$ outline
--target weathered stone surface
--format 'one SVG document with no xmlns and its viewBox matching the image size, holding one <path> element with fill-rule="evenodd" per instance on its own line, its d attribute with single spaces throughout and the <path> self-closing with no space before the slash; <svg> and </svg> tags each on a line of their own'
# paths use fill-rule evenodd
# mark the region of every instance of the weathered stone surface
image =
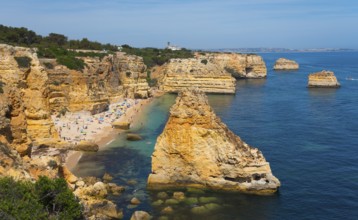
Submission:
<svg viewBox="0 0 358 220">
<path fill-rule="evenodd" d="M 159 80 L 160 89 L 166 92 L 179 92 L 187 88 L 196 88 L 202 91 L 209 93 L 222 93 L 235 94 L 235 86 L 236 80 L 227 72 L 223 70 L 217 65 L 210 62 L 204 64 L 200 59 L 192 58 L 190 59 L 171 59 L 169 63 L 165 64 L 163 68 L 163 77 Z"/>
<path fill-rule="evenodd" d="M 142 140 L 142 137 L 140 135 L 131 133 L 128 133 L 126 139 L 130 141 L 135 141 Z"/>
<path fill-rule="evenodd" d="M 130 123 L 128 122 L 116 122 L 116 121 L 112 123 L 112 127 L 116 129 L 118 129 L 129 130 L 130 128 Z"/>
<path fill-rule="evenodd" d="M 143 211 L 138 211 L 134 212 L 130 219 L 131 220 L 150 220 L 152 218 L 147 212 Z"/>
<path fill-rule="evenodd" d="M 201 91 L 185 91 L 180 93 L 170 111 L 170 116 L 162 134 L 158 137 L 152 157 L 152 172 L 149 176 L 148 181 L 148 186 L 152 188 L 168 187 L 189 186 L 209 188 L 223 190 L 231 190 L 259 194 L 270 194 L 276 192 L 280 184 L 279 180 L 272 175 L 269 164 L 258 149 L 251 147 L 227 128 L 215 114 L 208 103 L 207 97 Z"/>
<path fill-rule="evenodd" d="M 299 69 L 299 64 L 293 60 L 291 60 L 283 58 L 279 58 L 275 63 L 275 64 L 273 68 L 275 70 L 295 70 Z"/>
<path fill-rule="evenodd" d="M 317 87 L 331 87 L 335 88 L 340 87 L 340 84 L 332 71 L 328 71 L 324 70 L 323 71 L 310 74 L 308 77 L 308 87 L 312 88 Z"/>
<path fill-rule="evenodd" d="M 97 152 L 99 148 L 98 144 L 97 144 L 93 142 L 85 141 L 80 141 L 78 144 L 74 145 L 73 150 L 80 151 Z"/>
<path fill-rule="evenodd" d="M 221 69 L 226 71 L 230 73 L 233 77 L 238 78 L 265 78 L 267 74 L 267 69 L 264 61 L 261 56 L 253 54 L 249 54 L 227 53 L 196 53 L 195 55 L 197 59 L 206 60 L 211 63 L 218 65 Z"/>
<path fill-rule="evenodd" d="M 150 96 L 149 91 L 149 86 L 146 79 L 147 77 L 147 71 L 146 73 L 147 68 L 143 62 L 143 58 L 138 56 L 132 55 L 128 55 L 119 52 L 117 55 L 117 67 L 120 74 L 120 78 L 123 83 L 125 97 L 132 98 L 147 98 Z"/>
</svg>

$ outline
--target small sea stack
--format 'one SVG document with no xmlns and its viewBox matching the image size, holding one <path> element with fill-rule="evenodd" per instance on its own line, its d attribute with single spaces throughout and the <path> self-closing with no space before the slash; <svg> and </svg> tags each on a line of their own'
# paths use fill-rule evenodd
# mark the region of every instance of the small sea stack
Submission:
<svg viewBox="0 0 358 220">
<path fill-rule="evenodd" d="M 278 61 L 277 59 L 273 68 L 275 70 L 298 70 L 299 68 L 299 64 L 293 60 L 291 60 L 284 58 L 279 58 Z"/>
<path fill-rule="evenodd" d="M 308 87 L 311 88 L 336 88 L 340 87 L 340 84 L 334 74 L 334 72 L 330 71 L 323 70 L 323 71 L 310 74 L 309 73 L 308 80 Z"/>
<path fill-rule="evenodd" d="M 256 194 L 271 194 L 277 191 L 280 185 L 280 181 L 272 174 L 269 163 L 265 159 L 261 151 L 256 148 L 250 146 L 233 133 L 216 115 L 208 103 L 208 99 L 204 92 L 196 90 L 185 90 L 179 93 L 175 103 L 170 110 L 170 116 L 162 134 L 158 137 L 152 157 L 152 171 L 148 179 L 148 188 L 160 188 L 192 187 L 201 188 L 208 188 L 216 190 L 233 191 L 237 191 Z"/>
</svg>

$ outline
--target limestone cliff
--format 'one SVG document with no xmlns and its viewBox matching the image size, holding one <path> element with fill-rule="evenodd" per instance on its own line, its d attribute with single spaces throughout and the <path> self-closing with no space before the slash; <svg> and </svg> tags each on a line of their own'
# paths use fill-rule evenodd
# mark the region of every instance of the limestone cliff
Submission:
<svg viewBox="0 0 358 220">
<path fill-rule="evenodd" d="M 163 76 L 158 83 L 160 84 L 159 88 L 166 92 L 177 92 L 181 91 L 186 88 L 197 88 L 202 91 L 210 93 L 224 93 L 235 94 L 235 80 L 230 74 L 225 71 L 221 69 L 217 65 L 210 62 L 203 62 L 199 59 L 191 58 L 193 59 L 171 59 L 169 63 L 165 64 L 163 68 Z"/>
<path fill-rule="evenodd" d="M 340 84 L 335 76 L 333 72 L 324 70 L 323 71 L 310 74 L 308 77 L 308 87 L 334 87 L 332 88 L 340 87 Z"/>
<path fill-rule="evenodd" d="M 123 53 L 117 53 L 116 67 L 117 67 L 119 72 L 120 78 L 123 84 L 124 94 L 129 98 L 148 98 L 150 94 L 149 93 L 149 86 L 147 82 L 147 71 L 146 73 L 147 68 L 143 62 L 143 58 L 138 56 L 132 55 L 127 55 Z"/>
<path fill-rule="evenodd" d="M 279 58 L 275 63 L 275 64 L 273 68 L 275 70 L 295 70 L 299 69 L 299 64 L 293 60 L 291 60 L 283 58 Z"/>
<path fill-rule="evenodd" d="M 28 146 L 31 140 L 45 138 L 56 138 L 58 133 L 54 130 L 54 126 L 50 118 L 49 109 L 47 103 L 48 89 L 47 87 L 48 77 L 47 73 L 41 65 L 34 50 L 26 48 L 7 46 L 9 45 L 0 45 L 0 81 L 4 83 L 3 105 L 10 107 L 7 116 L 10 121 L 11 135 L 7 137 L 14 144 L 19 148 L 23 148 L 19 153 L 24 153 L 27 151 L 24 146 Z"/>
<path fill-rule="evenodd" d="M 262 78 L 266 77 L 267 73 L 266 65 L 261 56 L 253 54 L 249 54 L 227 53 L 196 53 L 195 56 L 198 59 L 202 60 L 206 60 L 211 63 L 218 65 L 221 69 L 231 73 L 233 77 L 238 78 Z"/>
<path fill-rule="evenodd" d="M 223 190 L 240 191 L 248 193 L 263 194 L 270 194 L 275 192 L 280 185 L 279 180 L 272 175 L 269 164 L 259 150 L 248 145 L 226 127 L 215 114 L 209 105 L 206 95 L 199 91 L 185 91 L 180 93 L 170 111 L 170 116 L 162 134 L 158 137 L 152 157 L 152 171 L 148 179 L 148 186 L 151 188 L 170 187 L 187 186 L 202 187 Z"/>
<path fill-rule="evenodd" d="M 99 58 L 82 58 L 85 62 L 86 66 L 83 71 L 78 71 L 70 70 L 64 66 L 58 65 L 53 61 L 46 59 L 41 62 L 45 63 L 54 63 L 54 69 L 46 69 L 49 75 L 49 98 L 48 100 L 51 110 L 56 111 L 66 108 L 71 111 L 75 111 L 86 110 L 90 111 L 94 114 L 106 110 L 110 102 L 117 100 L 122 97 L 135 98 L 149 98 L 149 87 L 146 78 L 146 67 L 143 62 L 142 58 L 121 53 L 105 56 L 101 61 Z"/>
</svg>

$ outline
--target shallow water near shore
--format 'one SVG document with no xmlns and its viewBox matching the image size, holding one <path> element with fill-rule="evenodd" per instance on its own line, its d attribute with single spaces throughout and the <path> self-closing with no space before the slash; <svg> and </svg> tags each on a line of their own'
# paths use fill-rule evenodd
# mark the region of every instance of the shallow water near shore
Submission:
<svg viewBox="0 0 358 220">
<path fill-rule="evenodd" d="M 349 80 L 358 78 L 358 52 L 347 53 L 271 53 L 262 54 L 268 69 L 267 79 L 249 80 L 237 80 L 237 95 L 209 95 L 209 102 L 223 122 L 246 142 L 252 146 L 259 148 L 270 163 L 274 175 L 280 179 L 282 186 L 277 194 L 270 196 L 261 196 L 182 189 L 174 190 L 184 192 L 187 199 L 171 206 L 174 210 L 171 214 L 164 214 L 160 211 L 168 205 L 160 204 L 157 191 L 146 191 L 146 182 L 151 166 L 151 157 L 156 139 L 165 126 L 170 106 L 174 103 L 175 95 L 168 95 L 155 99 L 141 114 L 137 124 L 132 131 L 141 135 L 143 140 L 135 142 L 125 141 L 125 134 L 121 134 L 105 148 L 96 153 L 85 153 L 73 171 L 78 176 L 93 176 L 102 177 L 105 171 L 114 176 L 113 182 L 126 186 L 126 191 L 119 197 L 112 198 L 124 212 L 125 219 L 129 219 L 132 213 L 137 210 L 149 211 L 157 220 L 160 216 L 166 216 L 170 219 L 356 219 L 358 214 L 358 81 Z M 322 69 L 333 70 L 342 87 L 338 89 L 306 89 L 308 74 Z M 300 65 L 300 70 L 287 72 L 275 72 L 271 70 L 275 60 L 282 57 L 296 60 Z M 130 199 L 135 196 L 141 200 L 141 204 L 136 207 L 130 206 Z M 172 192 L 166 191 L 170 197 Z"/>
</svg>

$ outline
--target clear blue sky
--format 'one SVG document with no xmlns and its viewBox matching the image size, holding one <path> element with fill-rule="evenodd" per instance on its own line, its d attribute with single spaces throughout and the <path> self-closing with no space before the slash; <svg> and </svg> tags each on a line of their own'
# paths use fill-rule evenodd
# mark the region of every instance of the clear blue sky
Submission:
<svg viewBox="0 0 358 220">
<path fill-rule="evenodd" d="M 265 47 L 300 48 L 351 48 L 358 49 L 358 0 L 216 0 L 75 0 L 0 0 L 0 24 L 19 27 L 23 26 L 33 30 L 43 35 L 53 32 L 63 34 L 72 39 L 80 39 L 84 37 L 104 43 L 127 44 L 138 47 L 152 46 L 157 47 L 164 47 L 167 41 L 188 48 L 201 48 L 205 49 L 214 48 Z"/>
</svg>

